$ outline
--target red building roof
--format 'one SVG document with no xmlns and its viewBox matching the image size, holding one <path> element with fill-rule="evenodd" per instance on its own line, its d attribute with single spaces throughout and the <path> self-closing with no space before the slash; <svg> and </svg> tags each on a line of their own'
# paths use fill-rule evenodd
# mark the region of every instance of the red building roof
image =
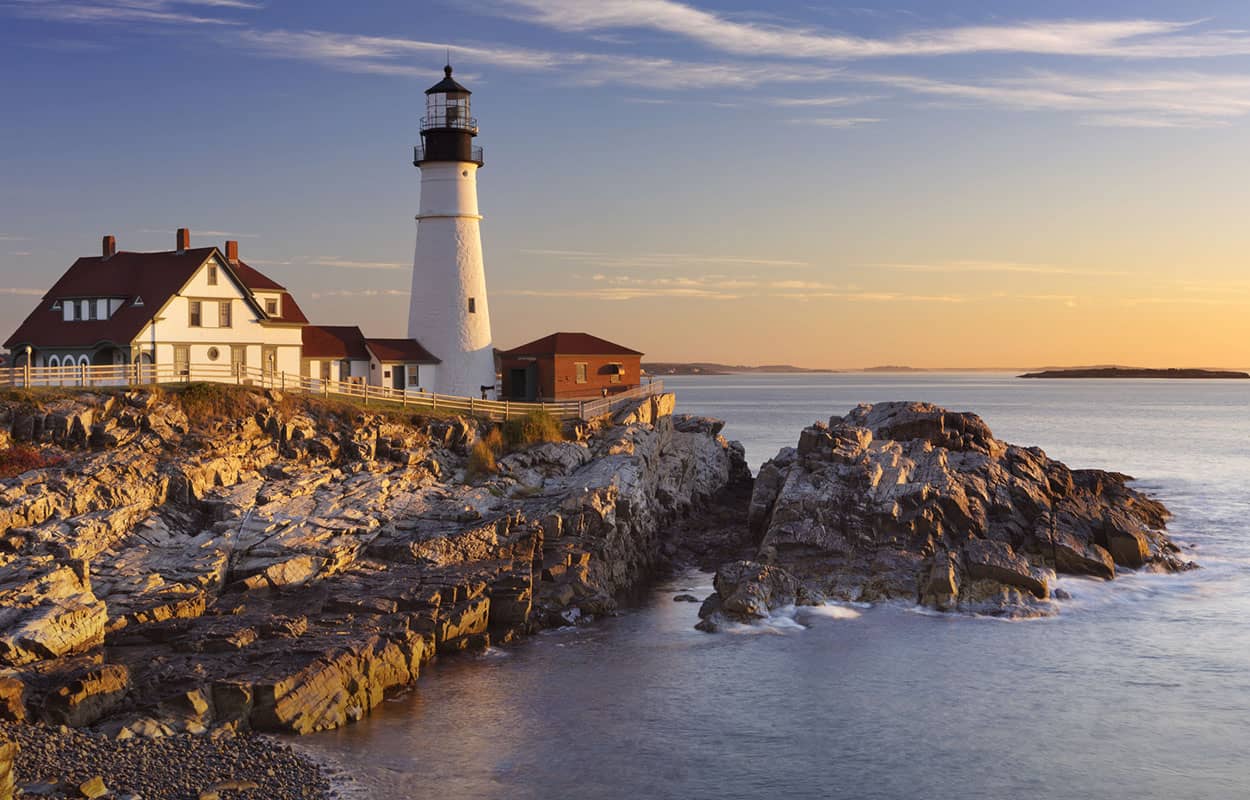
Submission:
<svg viewBox="0 0 1250 800">
<path fill-rule="evenodd" d="M 371 338 L 366 340 L 368 348 L 380 362 L 399 362 L 437 364 L 442 362 L 428 352 L 421 344 L 414 339 L 377 339 Z"/>
<path fill-rule="evenodd" d="M 543 356 L 566 355 L 607 355 L 642 356 L 642 353 L 586 333 L 576 332 L 557 332 L 524 345 L 502 352 L 501 356 Z"/>
<path fill-rule="evenodd" d="M 180 251 L 146 252 L 119 251 L 107 258 L 100 256 L 79 258 L 58 280 L 17 330 L 4 343 L 9 348 L 30 344 L 39 347 L 91 347 L 104 342 L 129 344 L 169 300 L 181 290 L 200 267 L 216 253 L 240 285 L 250 290 L 282 291 L 282 316 L 268 319 L 274 323 L 306 324 L 308 320 L 296 302 L 281 286 L 241 261 L 231 266 L 214 246 Z M 124 300 L 122 306 L 107 319 L 65 322 L 58 304 L 67 300 L 111 298 Z"/>
<path fill-rule="evenodd" d="M 365 337 L 358 326 L 327 326 L 307 325 L 302 330 L 302 354 L 304 358 L 366 360 L 370 357 L 366 347 Z"/>
</svg>

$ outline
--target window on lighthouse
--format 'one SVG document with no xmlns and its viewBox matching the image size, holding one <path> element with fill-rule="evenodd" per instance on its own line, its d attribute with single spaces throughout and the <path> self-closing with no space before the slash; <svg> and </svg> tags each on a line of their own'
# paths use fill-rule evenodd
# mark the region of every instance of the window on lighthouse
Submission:
<svg viewBox="0 0 1250 800">
<path fill-rule="evenodd" d="M 475 298 L 471 297 L 468 300 L 468 313 L 476 313 L 476 302 Z"/>
</svg>

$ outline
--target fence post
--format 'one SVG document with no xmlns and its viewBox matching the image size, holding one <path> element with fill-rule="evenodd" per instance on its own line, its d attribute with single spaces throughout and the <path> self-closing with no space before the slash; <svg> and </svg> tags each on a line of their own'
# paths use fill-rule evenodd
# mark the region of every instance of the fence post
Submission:
<svg viewBox="0 0 1250 800">
<path fill-rule="evenodd" d="M 285 392 L 286 388 L 285 379 L 286 374 L 284 370 L 281 374 L 281 390 Z"/>
<path fill-rule="evenodd" d="M 29 388 L 31 380 L 30 354 L 28 353 L 24 366 L 24 388 Z"/>
<path fill-rule="evenodd" d="M 401 406 L 406 410 L 407 400 L 407 395 L 408 393 L 406 389 L 401 391 Z"/>
<path fill-rule="evenodd" d="M 469 399 L 470 410 L 470 414 L 476 416 L 475 407 L 475 398 L 471 397 Z"/>
<path fill-rule="evenodd" d="M 88 378 L 87 365 L 79 363 L 80 381 L 80 386 L 85 387 L 89 384 L 87 382 Z"/>
<path fill-rule="evenodd" d="M 510 401 L 506 399 L 504 405 L 504 416 L 505 422 L 510 420 Z"/>
<path fill-rule="evenodd" d="M 435 392 L 431 394 L 431 411 L 437 411 L 437 393 Z"/>
</svg>

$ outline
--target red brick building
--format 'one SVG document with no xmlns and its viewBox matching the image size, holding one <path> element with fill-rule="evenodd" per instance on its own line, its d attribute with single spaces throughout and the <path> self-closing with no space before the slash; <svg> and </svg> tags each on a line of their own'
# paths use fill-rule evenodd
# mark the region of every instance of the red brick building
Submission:
<svg viewBox="0 0 1250 800">
<path fill-rule="evenodd" d="M 503 398 L 528 401 L 549 400 L 586 399 L 624 391 L 640 386 L 642 353 L 585 333 L 558 332 L 510 350 L 500 352 Z"/>
</svg>

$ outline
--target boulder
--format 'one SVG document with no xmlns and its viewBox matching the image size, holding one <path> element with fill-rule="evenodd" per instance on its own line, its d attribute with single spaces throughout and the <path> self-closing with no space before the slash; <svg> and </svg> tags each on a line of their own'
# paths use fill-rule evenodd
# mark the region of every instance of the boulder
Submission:
<svg viewBox="0 0 1250 800">
<path fill-rule="evenodd" d="M 119 664 L 108 664 L 89 669 L 49 693 L 44 702 L 42 716 L 48 724 L 82 727 L 92 724 L 118 707 L 124 700 L 130 689 L 130 671 L 126 666 Z"/>
<path fill-rule="evenodd" d="M 1045 598 L 1048 594 L 1047 580 L 1044 572 L 1031 566 L 1027 559 L 1015 553 L 1010 545 L 1003 542 L 987 540 L 975 540 L 967 543 L 963 550 L 967 573 L 971 579 L 991 580 L 1026 590 L 1040 598 Z"/>
<path fill-rule="evenodd" d="M 18 754 L 18 745 L 0 736 L 0 800 L 11 800 L 15 797 L 16 777 L 14 765 Z"/>
<path fill-rule="evenodd" d="M 1049 570 L 1114 579 L 1116 565 L 1177 570 L 1190 568 L 1162 530 L 1169 514 L 1162 504 L 1133 489 L 1127 475 L 1099 470 L 1072 470 L 1039 450 L 998 441 L 980 417 L 923 403 L 865 404 L 801 431 L 795 448 L 786 448 L 759 469 L 747 513 L 749 529 L 759 546 L 757 559 L 780 567 L 813 589 L 839 599 L 855 601 L 903 600 L 950 611 L 971 610 L 980 613 L 1053 613 L 1053 605 L 1033 601 L 1048 596 Z"/>
</svg>

